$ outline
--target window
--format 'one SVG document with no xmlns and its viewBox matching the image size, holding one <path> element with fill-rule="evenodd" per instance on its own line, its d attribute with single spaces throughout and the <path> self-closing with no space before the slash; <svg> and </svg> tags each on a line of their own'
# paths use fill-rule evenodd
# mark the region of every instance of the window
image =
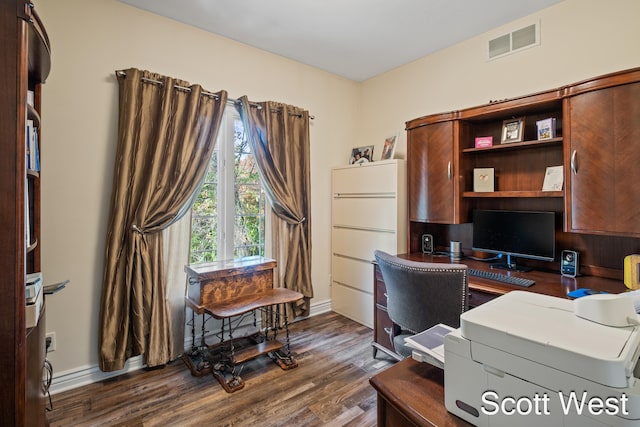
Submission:
<svg viewBox="0 0 640 427">
<path fill-rule="evenodd" d="M 256 163 L 247 140 L 239 114 L 233 106 L 227 105 L 215 147 L 204 182 L 192 209 L 192 223 L 190 263 L 200 263 L 223 259 L 229 259 L 255 255 L 264 255 L 265 217 L 265 196 L 260 182 Z"/>
</svg>

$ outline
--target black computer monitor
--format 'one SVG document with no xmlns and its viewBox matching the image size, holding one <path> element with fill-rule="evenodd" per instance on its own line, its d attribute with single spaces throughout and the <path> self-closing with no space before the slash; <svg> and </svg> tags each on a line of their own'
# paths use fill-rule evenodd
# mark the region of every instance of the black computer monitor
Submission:
<svg viewBox="0 0 640 427">
<path fill-rule="evenodd" d="M 543 212 L 496 210 L 474 210 L 473 215 L 473 239 L 472 246 L 473 250 L 505 255 L 507 260 L 503 263 L 497 263 L 492 267 L 516 270 L 527 270 L 517 266 L 514 257 L 551 261 L 555 259 L 555 212 Z"/>
</svg>

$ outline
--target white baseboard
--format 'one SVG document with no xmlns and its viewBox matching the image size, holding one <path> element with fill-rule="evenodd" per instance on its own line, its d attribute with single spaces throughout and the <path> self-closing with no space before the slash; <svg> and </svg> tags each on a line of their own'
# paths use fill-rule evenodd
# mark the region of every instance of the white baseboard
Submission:
<svg viewBox="0 0 640 427">
<path fill-rule="evenodd" d="M 141 356 L 137 356 L 128 360 L 125 364 L 125 368 L 121 370 L 112 372 L 104 372 L 100 370 L 98 365 L 93 365 L 61 372 L 57 373 L 54 366 L 54 373 L 49 391 L 53 396 L 57 393 L 77 388 L 78 387 L 105 380 L 112 377 L 138 370 L 144 367 Z"/>
<path fill-rule="evenodd" d="M 100 370 L 98 365 L 88 366 L 61 372 L 54 372 L 50 389 L 52 395 L 104 380 L 130 372 L 138 370 L 145 367 L 141 356 L 137 356 L 128 360 L 125 364 L 125 368 L 118 371 L 108 372 L 104 372 Z M 331 311 L 331 300 L 321 302 L 312 304 L 310 308 L 310 317 Z M 193 343 L 191 337 L 185 340 L 185 348 L 191 348 Z M 239 333 L 243 332 L 241 327 Z"/>
</svg>

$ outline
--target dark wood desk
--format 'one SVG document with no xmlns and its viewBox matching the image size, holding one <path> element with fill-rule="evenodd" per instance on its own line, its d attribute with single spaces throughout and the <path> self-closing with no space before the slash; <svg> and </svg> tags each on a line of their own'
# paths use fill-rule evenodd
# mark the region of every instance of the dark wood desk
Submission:
<svg viewBox="0 0 640 427">
<path fill-rule="evenodd" d="M 378 426 L 469 426 L 470 424 L 447 411 L 444 405 L 444 371 L 426 363 L 421 363 L 408 358 L 381 372 L 370 379 L 370 383 L 378 391 Z M 535 284 L 529 288 L 505 284 L 469 275 L 470 308 L 474 307 L 513 290 L 521 290 L 565 298 L 570 291 L 580 288 L 587 288 L 614 293 L 624 292 L 626 288 L 622 281 L 590 276 L 581 276 L 576 278 L 564 277 L 558 273 L 535 270 L 525 273 L 513 272 L 509 274 L 535 280 Z M 374 274 L 374 358 L 377 350 L 381 350 L 395 358 L 400 359 L 393 351 L 385 328 L 391 327 L 392 323 L 386 312 L 386 288 L 379 268 L 375 264 Z M 450 263 L 450 258 L 417 253 L 397 255 L 402 258 L 425 262 Z M 490 265 L 484 262 L 468 259 L 458 261 L 473 269 L 490 270 Z"/>
<path fill-rule="evenodd" d="M 586 288 L 613 293 L 620 293 L 627 290 L 622 281 L 592 276 L 581 276 L 574 278 L 561 276 L 558 272 L 534 270 L 525 273 L 519 272 L 502 272 L 517 277 L 523 277 L 535 280 L 535 285 L 528 287 L 524 287 L 506 284 L 469 275 L 469 307 L 472 308 L 482 304 L 496 297 L 514 290 L 528 291 L 563 298 L 568 298 L 567 294 L 573 290 L 580 288 Z M 392 345 L 386 329 L 393 327 L 386 310 L 386 287 L 379 268 L 375 264 L 374 273 L 374 335 L 373 344 L 375 358 L 377 350 L 381 350 L 391 356 L 400 359 L 398 355 L 393 352 Z M 451 262 L 449 257 L 429 255 L 420 253 L 399 254 L 398 257 L 416 261 L 427 262 L 447 263 Z M 500 272 L 502 270 L 491 270 L 489 263 L 470 259 L 463 259 L 457 262 L 474 269 Z"/>
<path fill-rule="evenodd" d="M 421 363 L 409 358 L 397 363 L 372 377 L 370 383 L 378 393 L 377 409 L 378 413 L 378 426 L 385 427 L 404 426 L 472 426 L 469 423 L 448 412 L 445 407 L 444 400 L 444 371 L 426 363 Z"/>
</svg>

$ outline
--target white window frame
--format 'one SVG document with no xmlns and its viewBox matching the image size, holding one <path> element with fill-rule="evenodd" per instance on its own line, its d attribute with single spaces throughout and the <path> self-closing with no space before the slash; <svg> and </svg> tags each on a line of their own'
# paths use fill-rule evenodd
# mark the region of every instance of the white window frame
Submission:
<svg viewBox="0 0 640 427">
<path fill-rule="evenodd" d="M 235 251 L 234 232 L 235 219 L 236 215 L 235 208 L 235 199 L 234 164 L 235 160 L 234 127 L 234 122 L 241 119 L 238 111 L 231 105 L 227 105 L 224 112 L 214 150 L 217 152 L 218 169 L 217 184 L 217 236 L 216 246 L 217 252 L 217 260 L 233 259 Z M 268 215 L 270 209 L 267 205 L 266 197 L 263 195 L 263 201 L 265 214 L 262 220 L 264 227 L 260 243 L 263 247 L 264 254 L 268 251 L 267 241 L 269 232 Z"/>
</svg>

